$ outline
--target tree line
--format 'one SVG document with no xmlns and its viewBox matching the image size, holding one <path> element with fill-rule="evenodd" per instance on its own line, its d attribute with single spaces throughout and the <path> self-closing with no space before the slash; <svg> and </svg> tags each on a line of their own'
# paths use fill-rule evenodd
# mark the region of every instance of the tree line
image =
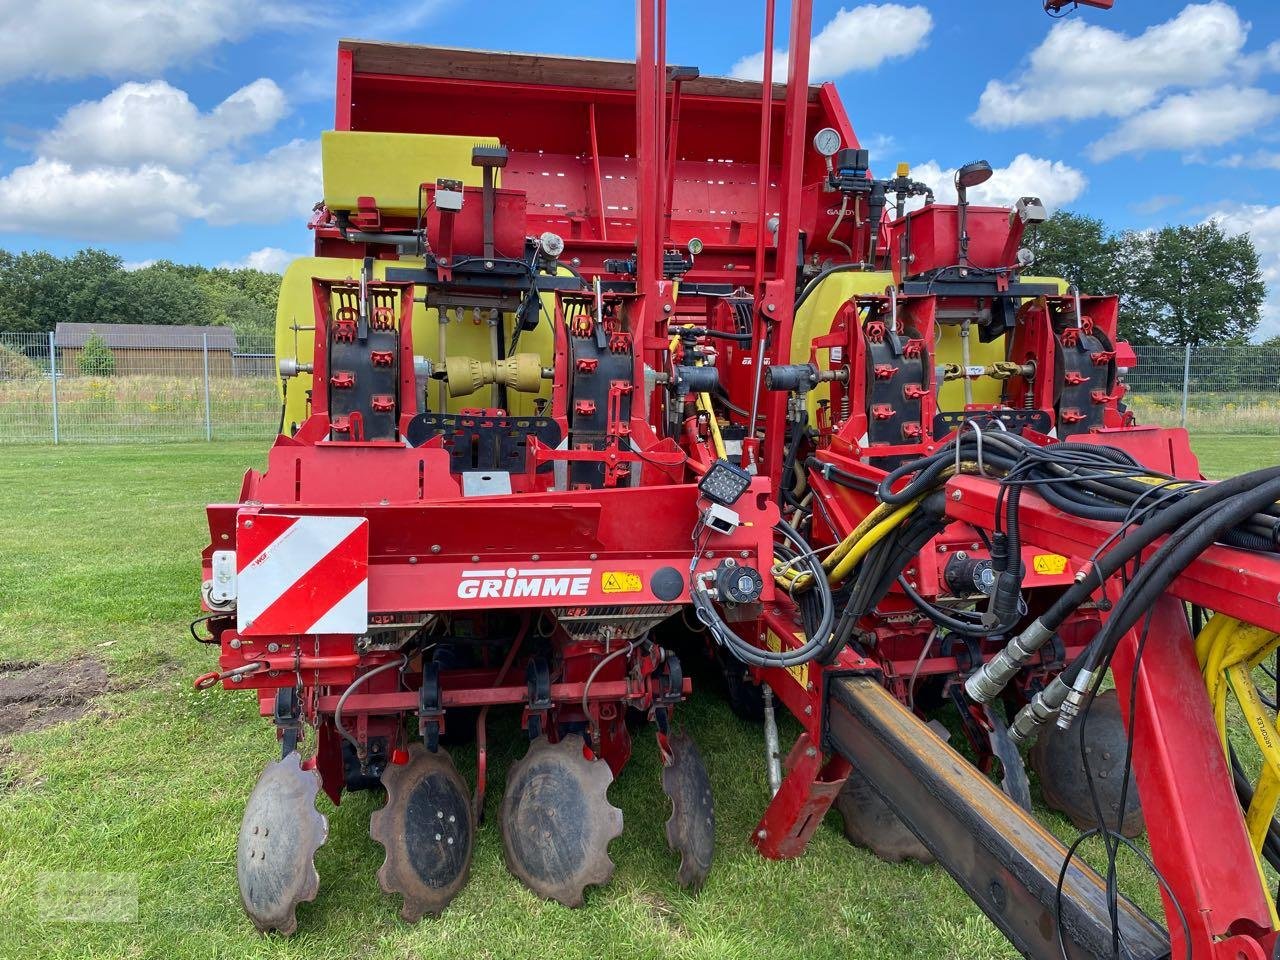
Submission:
<svg viewBox="0 0 1280 960">
<path fill-rule="evenodd" d="M 1258 254 L 1249 234 L 1229 235 L 1214 220 L 1195 225 L 1175 225 L 1149 231 L 1111 231 L 1102 220 L 1060 210 L 1037 229 L 1030 245 L 1036 255 L 1035 274 L 1059 276 L 1077 285 L 1082 293 L 1117 294 L 1120 299 L 1120 335 L 1134 344 L 1184 345 L 1245 344 L 1258 326 L 1266 292 Z"/>
<path fill-rule="evenodd" d="M 239 336 L 272 334 L 281 276 L 252 269 L 211 268 L 160 261 L 139 269 L 126 270 L 122 258 L 101 249 L 86 249 L 63 258 L 44 251 L 13 253 L 0 250 L 0 332 L 44 333 L 53 330 L 58 322 L 160 324 L 230 326 Z"/>
<path fill-rule="evenodd" d="M 1033 273 L 1064 277 L 1085 293 L 1120 295 L 1120 334 L 1135 344 L 1192 345 L 1247 342 L 1260 321 L 1266 293 L 1257 252 L 1248 234 L 1227 235 L 1216 222 L 1171 226 L 1152 231 L 1111 231 L 1101 219 L 1060 211 L 1037 228 L 1029 243 L 1036 256 Z M 209 268 L 161 261 L 140 269 L 126 270 L 122 258 L 100 249 L 86 249 L 64 258 L 46 252 L 0 253 L 0 331 L 41 333 L 52 330 L 58 321 L 231 326 L 238 335 L 272 333 L 281 276 L 250 269 Z"/>
</svg>

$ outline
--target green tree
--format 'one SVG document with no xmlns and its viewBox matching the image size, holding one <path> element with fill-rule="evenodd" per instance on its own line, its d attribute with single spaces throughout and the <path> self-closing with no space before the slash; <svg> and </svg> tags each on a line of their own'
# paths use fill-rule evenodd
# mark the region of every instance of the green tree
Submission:
<svg viewBox="0 0 1280 960">
<path fill-rule="evenodd" d="M 86 340 L 78 358 L 78 364 L 82 373 L 88 376 L 111 376 L 115 370 L 115 358 L 104 338 L 93 332 Z"/>
<path fill-rule="evenodd" d="M 1260 322 L 1266 291 L 1256 250 L 1248 234 L 1227 235 L 1214 220 L 1202 224 L 1169 226 L 1153 232 L 1128 234 L 1126 240 L 1130 277 L 1125 294 L 1123 331 L 1134 340 L 1175 345 L 1245 342 Z"/>
<path fill-rule="evenodd" d="M 13 253 L 0 251 L 0 330 L 37 333 L 53 330 L 58 322 L 93 322 L 198 325 L 228 325 L 243 333 L 271 333 L 281 277 L 249 269 L 208 268 L 162 261 L 137 271 L 125 271 L 121 258 L 99 249 L 86 249 L 66 258 L 42 251 Z"/>
<path fill-rule="evenodd" d="M 1120 240 L 1109 232 L 1103 220 L 1059 210 L 1049 220 L 1037 227 L 1032 245 L 1037 258 L 1032 269 L 1035 274 L 1060 277 L 1077 286 L 1084 294 L 1119 294 L 1123 284 L 1123 273 L 1121 261 L 1122 246 Z"/>
</svg>

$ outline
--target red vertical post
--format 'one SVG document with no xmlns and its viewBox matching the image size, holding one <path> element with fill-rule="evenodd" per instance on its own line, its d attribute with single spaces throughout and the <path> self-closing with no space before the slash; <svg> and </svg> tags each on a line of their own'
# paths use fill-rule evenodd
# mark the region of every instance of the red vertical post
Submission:
<svg viewBox="0 0 1280 960">
<path fill-rule="evenodd" d="M 655 6 L 654 0 L 637 0 L 636 113 L 636 165 L 635 172 L 637 216 L 637 288 L 642 314 L 656 303 L 662 266 L 662 254 L 659 236 L 660 208 L 659 195 L 660 155 L 658 151 L 659 121 L 657 114 L 657 72 Z M 646 315 L 647 323 L 643 333 L 647 336 L 657 332 L 649 327 L 653 321 Z"/>
<path fill-rule="evenodd" d="M 335 122 L 335 130 L 343 131 L 351 129 L 351 112 L 353 97 L 354 52 L 347 49 L 339 49 L 338 54 L 336 77 Z"/>
<path fill-rule="evenodd" d="M 1269 957 L 1274 935 L 1270 928 L 1270 916 L 1198 663 L 1181 601 L 1169 595 L 1156 601 L 1137 674 L 1136 695 L 1130 703 L 1138 632 L 1132 630 L 1118 646 L 1111 666 L 1126 728 L 1133 728 L 1133 768 L 1154 862 L 1171 889 L 1163 891 L 1173 957 L 1185 954 L 1185 938 L 1175 910 L 1169 907 L 1170 891 L 1187 919 L 1195 957 Z M 1257 949 L 1257 939 L 1266 943 L 1267 952 Z"/>
<path fill-rule="evenodd" d="M 808 108 L 808 82 L 812 21 L 812 0 L 792 0 L 789 40 L 789 58 L 781 168 L 778 242 L 775 253 L 774 281 L 766 284 L 763 306 L 767 316 L 773 319 L 774 335 L 772 339 L 771 362 L 788 363 L 790 356 L 799 236 L 798 229 Z M 762 472 L 775 477 L 779 475 L 783 454 L 786 394 L 771 392 L 761 398 L 767 433 Z"/>
<path fill-rule="evenodd" d="M 597 126 L 596 109 L 595 102 L 591 101 L 588 105 L 588 123 L 592 164 L 593 180 L 597 205 L 599 232 L 599 237 L 603 242 L 608 240 L 607 216 L 603 194 L 603 179 L 601 170 Z"/>
<path fill-rule="evenodd" d="M 766 0 L 766 6 L 763 59 L 761 118 L 758 170 L 757 230 L 754 267 L 754 290 L 759 294 L 764 276 L 764 266 L 770 155 L 773 106 L 773 59 L 775 0 Z"/>
</svg>

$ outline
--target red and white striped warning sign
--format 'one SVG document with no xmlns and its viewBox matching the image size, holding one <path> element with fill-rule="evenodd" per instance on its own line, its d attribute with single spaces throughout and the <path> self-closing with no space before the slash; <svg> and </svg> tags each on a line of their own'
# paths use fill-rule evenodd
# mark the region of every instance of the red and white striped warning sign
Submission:
<svg viewBox="0 0 1280 960">
<path fill-rule="evenodd" d="M 365 517 L 329 517 L 252 514 L 239 517 L 236 547 L 237 573 L 237 631 L 244 636 L 271 636 L 313 634 L 363 634 L 368 626 L 368 523 Z"/>
</svg>

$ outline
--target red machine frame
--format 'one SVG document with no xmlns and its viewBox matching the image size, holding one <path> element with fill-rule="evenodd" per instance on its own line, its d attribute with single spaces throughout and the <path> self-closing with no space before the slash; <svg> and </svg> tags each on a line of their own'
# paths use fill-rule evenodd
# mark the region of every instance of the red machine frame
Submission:
<svg viewBox="0 0 1280 960">
<path fill-rule="evenodd" d="M 646 369 L 667 375 L 690 348 L 711 362 L 719 351 L 753 375 L 790 364 L 799 273 L 838 253 L 820 191 L 828 172 L 805 145 L 816 128 L 832 125 L 850 148 L 859 144 L 832 84 L 809 87 L 809 42 L 792 42 L 785 86 L 773 85 L 774 0 L 766 0 L 763 83 L 707 79 L 667 65 L 665 0 L 638 0 L 636 64 L 404 49 L 344 40 L 338 55 L 336 129 L 486 136 L 499 129 L 511 155 L 497 207 L 499 237 L 555 231 L 583 276 L 611 278 L 609 337 L 625 336 L 632 353 L 629 417 L 611 400 L 609 445 L 563 451 L 531 438 L 527 469 L 506 498 L 463 499 L 441 440 L 404 445 L 417 409 L 411 329 L 413 280 L 361 281 L 399 300 L 399 420 L 394 440 L 333 439 L 325 353 L 337 282 L 315 281 L 316 349 L 311 417 L 273 447 L 267 473 L 249 472 L 237 504 L 211 506 L 205 578 L 242 523 L 262 514 L 364 517 L 369 526 L 369 623 L 388 628 L 405 626 L 409 615 L 486 612 L 499 598 L 516 635 L 503 661 L 444 674 L 431 723 L 458 707 L 479 707 L 479 795 L 486 778 L 484 710 L 525 703 L 524 722 L 546 711 L 509 675 L 536 611 L 554 607 L 570 624 L 579 612 L 621 608 L 632 619 L 660 619 L 690 601 L 689 583 L 661 598 L 649 586 L 661 569 L 688 564 L 702 507 L 695 479 L 719 459 L 708 413 L 674 410 L 660 387 L 641 399 Z M 939 427 L 932 345 L 942 312 L 1018 300 L 1009 324 L 1008 384 L 998 409 L 970 403 L 965 416 L 1014 410 L 1045 412 L 1060 437 L 1115 445 L 1175 477 L 1199 476 L 1183 432 L 1135 427 L 1117 373 L 1134 359 L 1117 335 L 1117 300 L 1022 287 L 1012 262 L 1023 228 L 1002 210 L 970 208 L 972 263 L 991 273 L 990 291 L 947 274 L 958 229 L 951 208 L 929 207 L 895 223 L 859 225 L 850 245 L 897 269 L 892 292 L 849 298 L 811 348 L 812 369 L 831 375 L 806 479 L 817 504 L 811 538 L 818 548 L 836 543 L 876 504 L 869 491 L 890 463 L 935 452 L 968 426 Z M 1136 669 L 1131 635 L 1112 666 L 1126 723 L 1136 723 L 1134 764 L 1157 866 L 1167 881 L 1166 916 L 1185 916 L 1193 956 L 1264 960 L 1278 946 L 1265 897 L 1250 869 L 1252 856 L 1178 600 L 1185 600 L 1280 631 L 1280 560 L 1214 546 L 1180 576 L 1152 617 L 1162 643 L 1148 645 Z M 862 626 L 877 637 L 875 657 L 844 648 L 830 664 L 752 669 L 804 727 L 786 762 L 787 773 L 753 836 L 763 856 L 799 856 L 848 777 L 852 762 L 828 743 L 832 683 L 872 674 L 900 700 L 911 701 L 911 677 L 957 676 L 972 667 L 960 654 L 922 656 L 930 628 L 895 591 Z M 246 639 L 213 609 L 223 686 L 258 689 L 263 715 L 276 711 L 275 692 L 307 679 L 306 717 L 331 717 L 357 670 L 393 663 L 391 652 L 353 652 L 356 634 Z M 665 672 L 660 652 L 612 661 L 607 641 L 577 643 L 547 702 L 599 733 L 594 748 L 616 773 L 631 752 L 621 708 L 670 706 L 690 692 L 688 681 Z M 767 572 L 772 565 L 775 485 L 797 405 L 786 391 L 751 392 L 751 414 L 726 410 L 725 424 L 744 428 L 740 463 L 757 474 L 737 508 L 744 522 L 697 561 L 696 576 L 726 557 Z M 984 477 L 956 476 L 947 483 L 949 528 L 923 548 L 906 573 L 928 597 L 944 592 L 942 563 L 958 551 L 984 554 L 980 534 L 995 516 L 999 484 Z M 1066 559 L 1060 569 L 1029 569 L 1028 591 L 1066 587 L 1114 527 L 1065 515 L 1030 493 L 1023 502 L 1024 560 L 1047 550 Z M 375 236 L 412 228 L 411 218 L 384 216 L 369 196 L 349 221 L 364 232 L 356 237 L 323 206 L 311 220 L 318 256 L 397 259 Z M 401 691 L 384 675 L 345 699 L 357 738 L 394 734 L 396 716 L 423 710 L 412 673 Z M 798 607 L 767 578 L 758 611 L 737 624 L 762 649 L 788 649 L 805 642 Z M 504 592 L 516 569 L 548 558 L 589 571 L 569 604 Z M 482 227 L 436 212 L 426 227 L 441 252 L 429 282 L 448 286 L 463 274 L 453 250 L 472 246 Z M 602 463 L 606 480 L 599 489 L 553 489 L 543 466 Z M 341 743 L 323 723 L 316 765 L 335 804 L 341 795 Z M 921 223 L 915 269 L 935 267 L 941 282 L 914 288 L 899 255 L 910 217 Z M 572 326 L 556 308 L 554 378 L 559 387 L 573 380 Z M 751 301 L 751 338 L 735 340 L 724 298 L 739 292 Z M 1106 616 L 1100 607 L 1073 622 L 1062 653 L 1070 659 Z M 667 253 L 697 238 L 703 247 L 677 281 L 666 269 Z M 811 37 L 812 3 L 793 0 L 789 37 Z M 905 406 L 869 403 L 879 380 L 904 383 Z M 558 391 L 550 415 L 567 435 L 574 414 Z M 464 591 L 467 573 L 482 563 L 500 572 Z M 864 482 L 866 493 L 829 481 L 831 469 Z M 619 290 L 616 262 L 635 254 L 634 271 Z M 427 115 L 404 106 L 428 98 L 450 107 Z M 606 578 L 619 573 L 640 586 L 619 595 Z M 1179 923 L 1170 924 L 1172 956 L 1188 945 Z M 677 351 L 678 323 L 702 325 Z M 661 436 L 668 412 L 683 417 L 678 434 Z M 1027 675 L 1048 676 L 1062 665 L 1044 658 Z M 1048 444 L 1054 439 L 1028 421 L 1016 427 Z M 779 220 L 774 244 L 763 227 L 773 210 Z M 475 410 L 473 418 L 501 417 L 501 410 Z M 361 477 L 360 497 L 353 503 L 351 477 Z"/>
</svg>

